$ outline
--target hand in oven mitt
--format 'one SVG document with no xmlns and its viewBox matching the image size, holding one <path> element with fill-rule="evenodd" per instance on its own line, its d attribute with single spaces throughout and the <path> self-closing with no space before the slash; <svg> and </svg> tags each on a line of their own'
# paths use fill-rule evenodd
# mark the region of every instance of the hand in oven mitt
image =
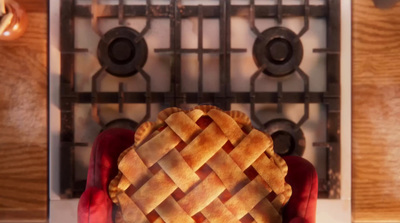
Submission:
<svg viewBox="0 0 400 223">
<path fill-rule="evenodd" d="M 317 177 L 314 167 L 307 161 L 299 157 L 285 157 L 284 161 L 272 151 L 272 139 L 259 131 L 252 128 L 248 117 L 239 112 L 223 112 L 211 106 L 200 106 L 191 111 L 182 111 L 176 108 L 167 109 L 159 114 L 159 120 L 154 123 L 145 123 L 138 128 L 136 135 L 131 131 L 120 129 L 107 130 L 100 134 L 96 140 L 92 151 L 86 189 L 80 200 L 78 211 L 78 219 L 80 223 L 89 222 L 214 222 L 230 221 L 235 222 L 315 222 L 315 215 L 317 195 Z"/>
</svg>

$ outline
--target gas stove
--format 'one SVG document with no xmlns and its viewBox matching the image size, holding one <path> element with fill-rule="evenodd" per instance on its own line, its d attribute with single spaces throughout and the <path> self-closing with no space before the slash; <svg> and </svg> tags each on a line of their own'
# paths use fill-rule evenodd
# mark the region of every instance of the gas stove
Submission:
<svg viewBox="0 0 400 223">
<path fill-rule="evenodd" d="M 316 167 L 319 179 L 318 222 L 350 222 L 350 80 L 350 38 L 349 25 L 342 22 L 350 18 L 350 3 L 337 0 L 175 0 L 64 0 L 51 2 L 50 31 L 50 146 L 50 221 L 61 222 L 68 213 L 64 206 L 75 207 L 78 198 L 84 190 L 91 147 L 96 136 L 105 129 L 119 127 L 135 130 L 142 123 L 149 120 L 154 121 L 159 111 L 172 106 L 188 109 L 198 104 L 213 104 L 225 110 L 239 110 L 249 114 L 255 127 L 272 135 L 277 154 L 302 156 Z"/>
</svg>

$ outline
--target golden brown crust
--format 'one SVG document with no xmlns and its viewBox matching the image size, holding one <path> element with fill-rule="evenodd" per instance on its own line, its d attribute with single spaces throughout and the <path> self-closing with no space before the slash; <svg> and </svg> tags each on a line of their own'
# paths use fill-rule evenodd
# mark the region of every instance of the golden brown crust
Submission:
<svg viewBox="0 0 400 223">
<path fill-rule="evenodd" d="M 242 187 L 250 182 L 250 181 L 240 168 L 236 165 L 233 159 L 223 150 L 219 150 L 207 163 L 210 167 L 217 175 L 221 180 L 228 191 L 232 194 L 237 193 Z"/>
<path fill-rule="evenodd" d="M 191 216 L 186 213 L 182 208 L 175 200 L 175 199 L 170 196 L 155 209 L 160 216 L 167 222 L 188 223 L 192 223 L 196 222 L 191 218 Z"/>
<path fill-rule="evenodd" d="M 175 134 L 177 134 L 180 138 L 182 140 L 186 143 L 189 143 L 200 133 L 202 129 L 189 117 L 183 112 L 176 112 L 178 113 L 171 114 L 165 121 Z"/>
<path fill-rule="evenodd" d="M 285 203 L 285 195 L 281 194 L 279 194 L 271 203 L 273 207 L 274 207 L 277 212 L 281 212 L 283 204 Z"/>
<path fill-rule="evenodd" d="M 118 168 L 123 175 L 129 180 L 131 184 L 137 188 L 141 187 L 148 180 L 152 177 L 152 174 L 147 167 L 140 157 L 137 154 L 135 149 L 130 149 L 118 164 Z M 132 167 L 133 162 L 136 168 L 132 168 Z"/>
<path fill-rule="evenodd" d="M 163 170 L 161 170 L 146 182 L 141 188 L 137 190 L 131 198 L 138 206 L 143 212 L 143 213 L 147 215 L 166 199 L 177 187 L 174 183 Z"/>
<path fill-rule="evenodd" d="M 194 109 L 190 111 L 185 114 L 195 122 L 199 121 L 197 120 L 199 119 L 207 113 L 204 113 L 204 111 L 200 109 Z"/>
<path fill-rule="evenodd" d="M 120 163 L 122 159 L 130 150 L 135 149 L 137 148 L 134 146 L 132 146 L 130 147 L 125 150 L 119 155 L 117 163 Z"/>
<path fill-rule="evenodd" d="M 249 117 L 244 113 L 239 111 L 233 110 L 231 111 L 227 111 L 226 113 L 230 116 L 239 124 L 245 126 L 251 126 L 251 121 Z"/>
<path fill-rule="evenodd" d="M 161 159 L 158 163 L 171 179 L 183 192 L 187 192 L 191 188 L 198 182 L 201 180 L 193 171 L 185 161 L 178 151 L 172 149 L 168 154 Z"/>
<path fill-rule="evenodd" d="M 178 145 L 181 140 L 178 135 L 174 132 L 168 127 L 163 130 L 163 131 L 156 135 L 150 140 L 145 143 L 137 149 L 137 153 L 143 161 L 147 167 L 151 167 L 161 158 L 165 155 L 172 149 L 174 149 L 176 145 Z"/>
<path fill-rule="evenodd" d="M 130 199 L 124 192 L 120 192 L 122 193 L 118 193 L 117 198 L 119 203 L 123 203 L 125 205 L 121 205 L 122 216 L 125 223 L 149 223 L 148 219 L 146 217 L 143 213 L 138 207 L 135 202 Z"/>
<path fill-rule="evenodd" d="M 231 223 L 240 223 L 240 221 L 236 219 L 236 218 L 225 206 L 219 199 L 215 199 L 215 200 L 208 205 L 208 206 L 203 209 L 201 213 L 211 222 L 219 222 L 226 223 L 224 222 Z"/>
<path fill-rule="evenodd" d="M 252 209 L 263 199 L 271 192 L 266 188 L 263 185 L 260 181 L 259 176 L 258 176 L 245 186 L 237 193 L 230 199 L 224 204 L 239 220 L 243 217 Z M 251 194 L 253 196 L 248 196 Z"/>
<path fill-rule="evenodd" d="M 169 107 L 171 108 L 167 108 L 163 110 L 158 114 L 158 118 L 157 123 L 161 123 L 165 121 L 165 119 L 169 117 L 172 114 L 177 112 L 182 111 L 182 109 L 175 107 Z"/>
<path fill-rule="evenodd" d="M 288 168 L 286 163 L 280 156 L 275 153 L 272 156 L 273 159 L 275 163 L 279 168 L 282 173 L 282 174 L 286 176 L 288 171 Z"/>
<path fill-rule="evenodd" d="M 249 214 L 258 222 L 281 222 L 281 209 L 291 196 L 292 191 L 290 186 L 284 180 L 287 173 L 287 166 L 284 160 L 273 151 L 273 145 L 271 137 L 260 131 L 252 128 L 249 118 L 243 113 L 236 111 L 225 112 L 213 106 L 207 105 L 201 105 L 189 111 L 183 111 L 178 108 L 169 108 L 160 112 L 157 123 L 146 122 L 139 127 L 135 137 L 136 144 L 122 153 L 118 162 L 119 173 L 111 182 L 109 186 L 109 194 L 114 203 L 120 206 L 119 212 L 123 217 L 123 222 L 147 222 L 150 218 L 154 222 L 195 222 L 193 217 L 199 213 L 205 217 L 204 222 L 240 222 L 240 219 Z M 196 123 L 202 116 L 208 116 L 212 123 L 201 127 Z M 255 178 L 249 178 L 244 172 L 251 168 L 258 174 Z M 268 201 L 268 196 L 272 191 L 277 195 L 273 201 Z M 147 218 L 146 215 L 155 211 L 160 217 Z M 234 150 L 228 149 L 230 144 Z"/>
<path fill-rule="evenodd" d="M 111 199 L 113 202 L 118 204 L 117 199 L 117 194 L 127 188 L 122 187 L 124 186 L 119 186 L 123 184 L 124 183 L 128 184 L 127 183 L 129 182 L 125 181 L 126 177 L 123 175 L 121 171 L 119 171 L 119 172 L 115 178 L 111 180 L 108 189 L 109 187 L 109 195 Z M 120 154 L 118 158 L 118 165 L 121 161 L 130 150 L 133 150 L 137 147 L 131 146 Z M 122 183 L 121 181 L 122 178 Z"/>
<path fill-rule="evenodd" d="M 111 200 L 118 205 L 119 205 L 119 203 L 117 199 L 117 195 L 120 191 L 121 192 L 118 187 L 118 185 L 122 176 L 122 174 L 120 171 L 115 178 L 111 180 L 108 188 L 109 190 L 109 195 Z"/>
<path fill-rule="evenodd" d="M 258 222 L 270 223 L 281 222 L 282 218 L 280 214 L 275 208 L 268 200 L 269 199 L 265 198 L 263 200 L 256 205 L 253 209 L 249 211 L 250 215 Z"/>
<path fill-rule="evenodd" d="M 153 122 L 144 122 L 143 124 L 139 126 L 135 133 L 135 146 L 137 146 L 137 147 L 141 145 L 151 133 L 155 130 L 157 125 Z"/>
<path fill-rule="evenodd" d="M 193 109 L 198 109 L 203 111 L 204 113 L 208 113 L 208 112 L 213 109 L 222 110 L 217 107 L 212 105 L 198 105 L 200 106 L 197 106 Z"/>
<path fill-rule="evenodd" d="M 232 117 L 225 113 L 215 109 L 212 109 L 207 113 L 209 117 L 213 119 L 217 126 L 221 129 L 224 134 L 232 144 L 233 146 L 237 146 L 238 143 L 246 136 L 244 132 L 243 132 L 238 124 L 234 121 L 232 121 Z"/>
<path fill-rule="evenodd" d="M 192 169 L 196 171 L 209 159 L 219 150 L 221 149 L 223 145 L 227 142 L 227 139 L 223 133 L 215 123 L 211 123 L 208 127 L 201 132 L 196 138 L 181 151 L 181 155 Z"/>
<path fill-rule="evenodd" d="M 238 165 L 243 171 L 247 169 L 251 164 L 255 162 L 255 160 L 267 150 L 273 146 L 273 143 L 265 137 L 265 134 L 255 129 L 253 129 L 247 136 L 247 137 L 243 139 L 229 155 L 233 158 Z"/>
<path fill-rule="evenodd" d="M 211 173 L 196 187 L 188 193 L 187 192 L 186 196 L 179 200 L 178 203 L 188 214 L 192 216 L 203 209 L 203 208 L 209 204 L 221 194 L 225 189 L 224 185 L 215 173 Z"/>
<path fill-rule="evenodd" d="M 263 180 L 267 182 L 274 191 L 274 192 L 278 194 L 283 193 L 284 189 L 285 190 L 284 186 L 285 182 L 284 177 L 285 177 L 280 170 L 275 164 L 274 161 L 263 154 L 262 153 L 259 157 L 252 165 L 254 168 L 263 179 Z"/>
<path fill-rule="evenodd" d="M 282 195 L 285 197 L 283 198 L 285 198 L 283 203 L 282 206 L 286 204 L 289 200 L 292 194 L 292 190 L 291 186 L 287 183 L 285 181 L 285 189 Z"/>
</svg>

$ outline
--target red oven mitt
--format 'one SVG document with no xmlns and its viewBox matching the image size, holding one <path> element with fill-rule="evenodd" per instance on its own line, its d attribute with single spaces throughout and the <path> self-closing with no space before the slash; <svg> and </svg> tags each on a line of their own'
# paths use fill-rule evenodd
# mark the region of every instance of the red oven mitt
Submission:
<svg viewBox="0 0 400 223">
<path fill-rule="evenodd" d="M 108 195 L 108 186 L 110 182 L 118 173 L 117 162 L 119 154 L 134 143 L 134 132 L 126 129 L 112 129 L 102 132 L 95 141 L 92 149 L 88 173 L 86 189 L 80 199 L 78 209 L 78 223 L 112 223 L 113 204 Z M 316 208 L 318 189 L 318 180 L 316 172 L 312 164 L 300 157 L 294 156 L 283 157 L 288 165 L 288 173 L 285 180 L 292 186 L 292 195 L 283 212 L 283 223 L 315 223 Z"/>
</svg>

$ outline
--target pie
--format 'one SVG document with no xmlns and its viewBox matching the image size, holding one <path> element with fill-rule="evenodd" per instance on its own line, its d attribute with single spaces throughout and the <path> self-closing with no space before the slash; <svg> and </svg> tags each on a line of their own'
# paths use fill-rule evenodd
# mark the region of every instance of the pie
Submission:
<svg viewBox="0 0 400 223">
<path fill-rule="evenodd" d="M 239 222 L 282 222 L 281 209 L 288 201 L 292 192 L 291 186 L 284 181 L 287 173 L 287 166 L 284 160 L 273 151 L 273 143 L 271 137 L 251 126 L 250 119 L 243 113 L 236 111 L 223 111 L 213 106 L 199 106 L 189 111 L 184 111 L 178 108 L 168 108 L 159 113 L 157 122 L 145 122 L 138 128 L 135 134 L 135 144 L 123 152 L 119 157 L 118 164 L 119 174 L 109 183 L 109 196 L 117 206 L 115 221 L 130 223 L 153 222 L 208 222 L 212 223 Z"/>
</svg>

